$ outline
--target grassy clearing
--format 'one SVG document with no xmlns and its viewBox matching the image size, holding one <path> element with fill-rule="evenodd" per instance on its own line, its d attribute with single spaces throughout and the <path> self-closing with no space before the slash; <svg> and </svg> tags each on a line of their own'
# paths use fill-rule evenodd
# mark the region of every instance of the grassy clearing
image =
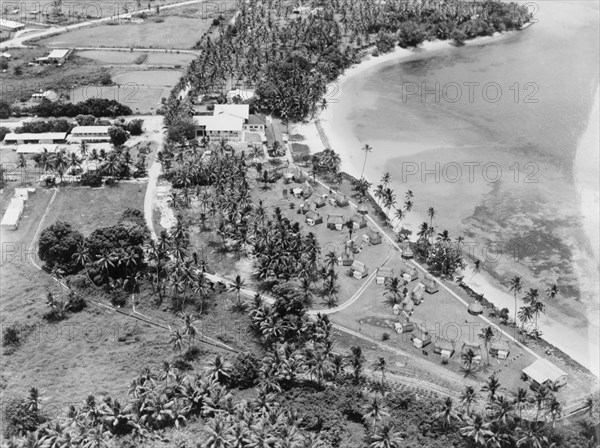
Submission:
<svg viewBox="0 0 600 448">
<path fill-rule="evenodd" d="M 139 65 L 143 66 L 175 66 L 179 65 L 184 66 L 191 62 L 195 58 L 194 54 L 171 52 L 168 53 L 115 51 L 109 50 L 85 50 L 76 52 L 77 55 L 105 64 L 126 65 L 135 64 L 140 55 L 145 55 L 146 59 Z"/>
<path fill-rule="evenodd" d="M 198 40 L 209 30 L 211 23 L 202 19 L 174 16 L 161 17 L 164 21 L 158 22 L 147 20 L 142 23 L 136 24 L 127 23 L 116 25 L 103 25 L 77 30 L 38 41 L 40 45 L 51 47 L 86 47 L 91 43 L 98 47 L 132 47 L 155 48 L 178 48 L 185 49 L 193 47 Z"/>
<path fill-rule="evenodd" d="M 66 63 L 59 67 L 54 65 L 39 65 L 29 66 L 28 63 L 33 61 L 37 58 L 48 54 L 48 49 L 35 49 L 19 49 L 11 50 L 12 57 L 9 63 L 9 67 L 5 73 L 0 73 L 0 83 L 2 83 L 2 100 L 11 103 L 15 101 L 26 101 L 30 99 L 32 94 L 49 89 L 62 93 L 68 98 L 71 90 L 81 85 L 95 84 L 99 85 L 109 79 L 109 71 L 95 61 L 77 56 L 72 56 Z"/>
</svg>

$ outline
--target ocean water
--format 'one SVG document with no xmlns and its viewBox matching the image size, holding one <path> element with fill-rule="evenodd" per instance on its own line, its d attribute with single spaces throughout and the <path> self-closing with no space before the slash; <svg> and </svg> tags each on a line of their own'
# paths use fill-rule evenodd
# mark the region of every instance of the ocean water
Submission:
<svg viewBox="0 0 600 448">
<path fill-rule="evenodd" d="M 581 137 L 587 128 L 599 83 L 599 36 L 598 3 L 590 1 L 536 1 L 535 24 L 524 30 L 482 44 L 422 53 L 393 65 L 385 65 L 348 81 L 340 99 L 355 138 L 374 147 L 365 172 L 370 181 L 376 183 L 385 170 L 392 174 L 392 185 L 401 203 L 408 188 L 415 193 L 415 214 L 425 220 L 428 207 L 437 209 L 434 224 L 437 230 L 448 229 L 454 238 L 462 234 L 472 247 L 472 257 L 483 261 L 484 269 L 501 288 L 513 275 L 522 275 L 526 288 L 537 287 L 543 291 L 549 282 L 559 282 L 561 296 L 549 305 L 547 319 L 563 322 L 571 328 L 585 328 L 598 317 L 598 264 L 586 233 L 580 200 L 575 182 L 575 159 Z M 593 141 L 591 151 L 599 151 Z"/>
</svg>

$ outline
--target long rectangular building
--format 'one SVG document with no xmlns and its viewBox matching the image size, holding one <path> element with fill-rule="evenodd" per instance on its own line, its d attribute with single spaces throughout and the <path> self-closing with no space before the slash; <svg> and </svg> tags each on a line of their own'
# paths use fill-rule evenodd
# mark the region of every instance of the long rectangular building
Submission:
<svg viewBox="0 0 600 448">
<path fill-rule="evenodd" d="M 49 132 L 47 133 L 10 133 L 6 135 L 3 141 L 5 145 L 40 144 L 57 144 L 64 143 L 67 138 L 67 132 Z"/>
</svg>

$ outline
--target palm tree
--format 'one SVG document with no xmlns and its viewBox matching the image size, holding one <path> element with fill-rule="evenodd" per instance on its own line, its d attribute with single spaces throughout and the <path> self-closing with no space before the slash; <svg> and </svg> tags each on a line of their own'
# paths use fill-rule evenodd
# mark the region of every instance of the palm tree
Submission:
<svg viewBox="0 0 600 448">
<path fill-rule="evenodd" d="M 369 448 L 400 448 L 403 440 L 400 436 L 399 432 L 394 431 L 394 426 L 388 423 L 381 426 L 376 429 L 375 433 L 371 435 Z"/>
<path fill-rule="evenodd" d="M 470 414 L 470 408 L 472 404 L 476 403 L 477 399 L 477 394 L 475 390 L 472 386 L 466 386 L 464 391 L 461 395 L 461 402 L 465 410 L 466 415 L 469 416 Z"/>
<path fill-rule="evenodd" d="M 385 372 L 387 365 L 386 361 L 384 357 L 379 357 L 377 361 L 374 362 L 371 366 L 374 372 L 376 371 L 380 371 L 381 373 L 381 385 L 382 391 L 381 389 L 382 394 L 384 393 L 385 389 Z"/>
<path fill-rule="evenodd" d="M 106 280 L 106 286 L 108 289 L 110 282 L 110 268 L 114 268 L 114 254 L 110 253 L 105 249 L 101 252 L 101 255 L 97 255 L 96 263 L 104 273 Z"/>
<path fill-rule="evenodd" d="M 430 219 L 430 226 L 433 227 L 433 218 L 435 217 L 436 213 L 434 207 L 429 207 L 428 212 L 428 216 Z"/>
<path fill-rule="evenodd" d="M 484 344 L 487 356 L 487 363 L 489 366 L 489 355 L 488 344 L 494 339 L 495 335 L 495 333 L 491 326 L 488 326 L 483 328 L 482 332 L 479 334 L 479 338 Z"/>
<path fill-rule="evenodd" d="M 546 297 L 549 299 L 554 299 L 559 293 L 559 289 L 556 283 L 552 283 L 554 284 L 549 285 L 545 292 L 546 292 Z"/>
<path fill-rule="evenodd" d="M 219 354 L 209 363 L 209 367 L 207 372 L 211 378 L 218 382 L 222 384 L 230 379 L 233 368 L 233 366 Z"/>
<path fill-rule="evenodd" d="M 524 306 L 519 309 L 517 316 L 518 318 L 521 323 L 521 332 L 524 333 L 525 329 L 525 324 L 531 320 L 533 319 L 534 313 L 533 308 L 529 306 Z"/>
<path fill-rule="evenodd" d="M 239 274 L 237 274 L 234 283 L 229 287 L 229 291 L 235 291 L 236 295 L 236 302 L 238 306 L 242 306 L 241 299 L 241 291 L 245 285 L 245 281 L 243 280 Z"/>
<path fill-rule="evenodd" d="M 562 414 L 562 407 L 561 403 L 557 400 L 555 396 L 552 396 L 549 401 L 548 404 L 548 412 L 551 416 L 552 423 L 552 427 L 555 428 L 556 420 L 558 417 L 559 419 Z"/>
<path fill-rule="evenodd" d="M 440 410 L 434 414 L 433 418 L 437 420 L 439 419 L 443 419 L 443 425 L 444 429 L 448 428 L 452 421 L 452 419 L 456 417 L 456 414 L 454 410 L 454 404 L 452 398 L 447 397 L 444 401 Z"/>
<path fill-rule="evenodd" d="M 84 242 L 80 242 L 77 246 L 76 252 L 72 255 L 72 259 L 79 265 L 83 267 L 86 273 L 86 275 L 90 281 L 92 285 L 95 285 L 89 274 L 87 266 L 91 261 L 91 259 L 88 248 Z"/>
<path fill-rule="evenodd" d="M 333 250 L 330 250 L 325 256 L 325 265 L 329 271 L 332 271 L 339 263 L 339 261 L 337 253 Z"/>
<path fill-rule="evenodd" d="M 349 362 L 353 369 L 354 375 L 354 380 L 357 384 L 359 382 L 360 376 L 364 365 L 365 359 L 359 346 L 351 346 L 351 353 L 349 357 Z"/>
<path fill-rule="evenodd" d="M 391 180 L 391 176 L 389 172 L 385 172 L 381 179 L 381 183 L 384 189 L 385 188 L 389 185 L 389 184 Z"/>
<path fill-rule="evenodd" d="M 472 365 L 476 355 L 473 349 L 469 348 L 461 354 L 461 359 L 465 365 L 464 370 L 465 368 L 466 375 L 470 374 L 472 369 Z"/>
<path fill-rule="evenodd" d="M 491 436 L 493 433 L 489 430 L 490 424 L 485 422 L 484 418 L 480 415 L 476 415 L 473 419 L 469 419 L 467 424 L 459 430 L 460 434 L 471 439 L 478 445 L 486 446 L 486 438 Z"/>
<path fill-rule="evenodd" d="M 183 341 L 183 337 L 178 329 L 177 331 L 172 332 L 171 341 L 173 345 L 174 349 L 179 351 L 180 357 L 182 354 Z"/>
<path fill-rule="evenodd" d="M 27 182 L 27 160 L 24 155 L 25 154 L 20 154 L 18 158 L 17 167 L 21 169 L 21 170 L 24 175 L 24 181 Z"/>
<path fill-rule="evenodd" d="M 514 321 L 516 326 L 517 320 L 517 310 L 518 312 L 517 303 L 517 295 L 521 293 L 523 284 L 522 286 L 521 278 L 518 276 L 514 276 L 509 282 L 509 291 L 513 292 L 514 298 Z"/>
<path fill-rule="evenodd" d="M 548 442 L 547 438 L 541 433 L 542 425 L 536 422 L 533 422 L 529 424 L 527 429 L 517 428 L 517 430 L 520 436 L 517 440 L 516 446 L 519 447 L 524 446 L 534 448 L 543 448 L 547 446 Z"/>
<path fill-rule="evenodd" d="M 231 448 L 233 440 L 233 428 L 228 422 L 220 417 L 217 417 L 210 419 L 204 430 L 208 434 L 208 438 L 204 443 L 205 448 Z M 254 446 L 259 447 L 259 444 Z"/>
<path fill-rule="evenodd" d="M 369 153 L 374 149 L 367 144 L 365 144 L 365 145 L 362 149 L 365 153 L 365 159 L 364 157 L 363 167 L 361 173 L 360 179 L 362 179 L 364 174 L 364 171 L 366 164 L 368 152 Z"/>
<path fill-rule="evenodd" d="M 494 401 L 496 397 L 497 392 L 500 387 L 500 383 L 494 375 L 492 375 L 488 380 L 481 390 L 488 393 L 488 400 L 490 403 Z"/>
<path fill-rule="evenodd" d="M 536 417 L 535 421 L 537 422 L 540 413 L 542 409 L 551 396 L 550 392 L 546 386 L 543 385 L 536 388 L 534 395 L 533 400 L 536 405 Z"/>
<path fill-rule="evenodd" d="M 528 401 L 528 393 L 527 389 L 522 388 L 518 388 L 517 392 L 513 401 L 514 401 L 515 406 L 518 410 L 519 414 L 519 418 L 520 424 L 522 421 L 522 411 L 524 407 L 524 406 Z"/>
<path fill-rule="evenodd" d="M 372 429 L 372 433 L 374 436 L 377 426 L 377 422 L 389 416 L 389 414 L 387 409 L 380 398 L 376 396 L 374 396 L 369 403 L 366 404 L 363 408 L 363 420 L 371 422 Z"/>
</svg>

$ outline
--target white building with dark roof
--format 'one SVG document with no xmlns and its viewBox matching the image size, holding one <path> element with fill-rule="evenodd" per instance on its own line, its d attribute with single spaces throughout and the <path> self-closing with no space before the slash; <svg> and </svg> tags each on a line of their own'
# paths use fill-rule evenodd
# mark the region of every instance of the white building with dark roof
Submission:
<svg viewBox="0 0 600 448">
<path fill-rule="evenodd" d="M 67 132 L 48 132 L 46 133 L 9 133 L 4 137 L 3 144 L 8 145 L 40 144 L 54 144 L 65 143 L 67 136 Z"/>
<path fill-rule="evenodd" d="M 554 384 L 560 386 L 565 385 L 567 382 L 568 374 L 552 363 L 544 358 L 539 358 L 530 365 L 522 370 L 522 373 L 526 375 L 531 381 L 540 385 L 547 385 Z"/>
<path fill-rule="evenodd" d="M 84 142 L 88 143 L 101 142 L 110 142 L 111 140 L 108 130 L 109 130 L 110 126 L 76 126 L 71 132 L 67 138 L 68 143 L 79 143 Z"/>
<path fill-rule="evenodd" d="M 10 20 L 4 19 L 0 19 L 0 30 L 2 31 L 15 32 L 21 30 L 25 28 L 25 25 L 22 23 Z"/>
</svg>

